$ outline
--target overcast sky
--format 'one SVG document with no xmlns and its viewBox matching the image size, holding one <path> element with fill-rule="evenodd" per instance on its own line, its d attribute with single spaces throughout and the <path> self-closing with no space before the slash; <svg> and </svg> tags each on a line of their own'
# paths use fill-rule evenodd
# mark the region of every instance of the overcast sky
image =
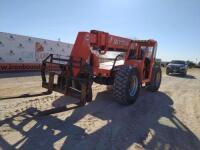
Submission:
<svg viewBox="0 0 200 150">
<path fill-rule="evenodd" d="M 158 50 L 157 57 L 168 61 L 174 59 L 192 60 L 196 62 L 196 58 L 200 62 L 200 0 L 97 0 L 29 0 L 0 0 L 0 32 L 6 32 L 31 36 L 56 40 L 59 38 L 65 42 L 74 43 L 78 31 L 88 31 L 92 29 L 96 29 L 106 31 L 112 34 L 130 38 L 147 39 L 151 38 L 158 41 Z"/>
</svg>

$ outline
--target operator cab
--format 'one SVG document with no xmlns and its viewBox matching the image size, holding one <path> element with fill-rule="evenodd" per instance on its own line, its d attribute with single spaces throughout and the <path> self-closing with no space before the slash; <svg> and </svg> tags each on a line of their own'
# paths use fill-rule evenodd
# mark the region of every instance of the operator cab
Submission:
<svg viewBox="0 0 200 150">
<path fill-rule="evenodd" d="M 130 50 L 127 58 L 130 63 L 133 62 L 139 65 L 141 69 L 140 71 L 142 75 L 142 78 L 143 80 L 150 79 L 150 75 L 153 62 L 153 61 L 155 58 L 156 48 L 156 44 L 149 44 L 148 41 L 136 41 L 137 44 L 134 43 L 134 44 Z"/>
</svg>

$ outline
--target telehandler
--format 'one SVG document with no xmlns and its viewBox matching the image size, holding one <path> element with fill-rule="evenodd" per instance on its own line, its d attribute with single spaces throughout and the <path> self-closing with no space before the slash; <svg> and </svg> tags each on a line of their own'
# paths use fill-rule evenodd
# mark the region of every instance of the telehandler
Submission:
<svg viewBox="0 0 200 150">
<path fill-rule="evenodd" d="M 81 99 L 78 104 L 81 106 L 92 101 L 92 86 L 93 82 L 100 84 L 112 86 L 113 98 L 118 102 L 125 105 L 132 104 L 136 101 L 141 87 L 153 92 L 159 89 L 161 81 L 161 71 L 160 66 L 155 63 L 157 44 L 156 40 L 134 40 L 109 34 L 110 33 L 94 30 L 89 31 L 91 32 L 79 32 L 75 42 L 70 56 L 65 56 L 50 54 L 42 63 L 41 73 L 42 81 L 42 87 L 47 88 L 49 93 L 53 91 L 59 92 L 71 96 Z M 58 69 L 47 71 L 47 65 L 54 65 Z"/>
</svg>

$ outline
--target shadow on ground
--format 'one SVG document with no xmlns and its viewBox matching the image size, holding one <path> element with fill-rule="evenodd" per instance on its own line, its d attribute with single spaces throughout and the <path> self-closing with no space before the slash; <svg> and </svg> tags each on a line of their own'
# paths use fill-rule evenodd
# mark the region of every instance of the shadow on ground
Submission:
<svg viewBox="0 0 200 150">
<path fill-rule="evenodd" d="M 17 96 L 4 97 L 0 97 L 0 100 L 6 100 L 10 99 L 23 98 L 27 98 L 41 96 L 48 95 L 51 93 L 48 91 L 39 93 L 31 94 L 27 94 L 29 93 L 25 94 L 24 94 Z"/>
<path fill-rule="evenodd" d="M 185 75 L 177 74 L 170 74 L 170 76 L 182 78 L 189 79 L 196 79 L 196 77 L 192 75 L 186 74 L 188 75 L 183 76 Z"/>
<path fill-rule="evenodd" d="M 30 112 L 37 111 L 30 108 L 25 112 L 2 121 L 0 121 L 0 127 L 7 124 L 13 129 L 23 135 L 16 143 L 12 144 L 3 137 L 0 137 L 0 147 L 3 149 L 14 149 L 20 146 L 20 149 L 54 149 L 57 143 L 60 149 L 83 149 L 87 150 L 92 149 L 123 149 L 132 148 L 133 144 L 137 143 L 141 145 L 146 149 L 198 149 L 200 146 L 200 142 L 196 136 L 174 115 L 173 104 L 173 100 L 165 94 L 161 92 L 153 93 L 141 91 L 140 97 L 134 105 L 128 106 L 121 106 L 114 101 L 110 92 L 102 92 L 97 95 L 94 101 L 83 107 L 74 110 L 70 116 L 62 119 L 54 115 L 51 115 L 33 118 L 26 114 Z M 18 115 L 25 119 L 20 124 L 16 125 L 13 122 Z M 35 123 L 30 130 L 26 131 L 23 128 L 34 119 Z M 56 103 L 66 103 L 66 98 L 60 98 L 53 105 L 59 105 Z M 82 120 L 83 128 L 76 124 Z M 98 124 L 98 120 L 103 121 L 102 125 Z M 89 115 L 90 117 L 84 121 L 84 117 Z M 92 122 L 94 116 L 97 121 Z M 59 115 L 64 116 L 65 112 Z"/>
</svg>

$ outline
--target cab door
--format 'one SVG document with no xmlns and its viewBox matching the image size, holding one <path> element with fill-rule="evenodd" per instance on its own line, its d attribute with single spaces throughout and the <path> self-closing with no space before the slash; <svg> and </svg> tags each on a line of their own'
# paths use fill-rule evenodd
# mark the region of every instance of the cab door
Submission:
<svg viewBox="0 0 200 150">
<path fill-rule="evenodd" d="M 147 48 L 138 43 L 136 43 L 135 46 L 130 49 L 128 54 L 127 55 L 125 60 L 125 64 L 127 64 L 131 66 L 133 66 L 137 68 L 141 83 L 143 79 L 143 78 L 144 62 L 143 64 L 146 49 Z"/>
<path fill-rule="evenodd" d="M 144 82 L 149 82 L 151 81 L 152 71 L 153 66 L 155 58 L 156 50 L 156 46 L 154 45 L 155 46 L 151 45 L 148 45 L 146 48 L 146 52 L 143 60 L 144 64 L 144 71 L 143 78 Z"/>
</svg>

